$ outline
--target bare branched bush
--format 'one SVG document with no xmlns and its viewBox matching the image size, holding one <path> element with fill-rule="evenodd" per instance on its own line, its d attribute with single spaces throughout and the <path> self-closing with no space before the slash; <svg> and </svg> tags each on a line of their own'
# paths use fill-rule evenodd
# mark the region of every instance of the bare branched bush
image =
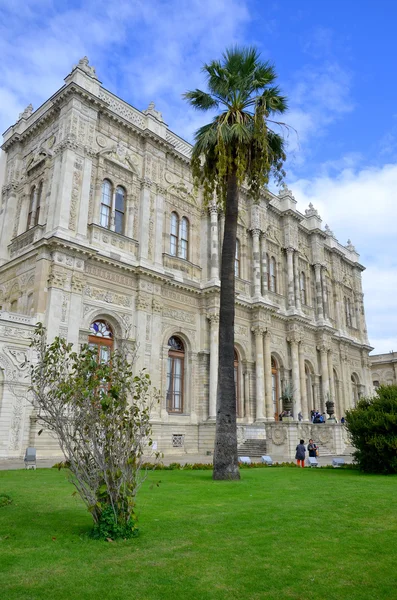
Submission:
<svg viewBox="0 0 397 600">
<path fill-rule="evenodd" d="M 92 514 L 94 521 L 94 530 L 98 537 L 128 537 L 136 534 L 135 496 L 146 475 L 142 465 L 149 455 L 159 457 L 152 449 L 150 413 L 154 403 L 158 401 L 158 393 L 152 388 L 149 375 L 144 372 L 133 376 L 133 356 L 126 343 L 119 343 L 117 349 L 113 351 L 109 362 L 98 362 L 97 351 L 85 345 L 78 354 L 68 342 L 58 337 L 50 344 L 46 344 L 46 331 L 39 323 L 31 344 L 36 353 L 36 362 L 31 365 L 31 390 L 33 401 L 38 411 L 38 423 L 55 434 L 70 470 L 72 483 Z"/>
</svg>

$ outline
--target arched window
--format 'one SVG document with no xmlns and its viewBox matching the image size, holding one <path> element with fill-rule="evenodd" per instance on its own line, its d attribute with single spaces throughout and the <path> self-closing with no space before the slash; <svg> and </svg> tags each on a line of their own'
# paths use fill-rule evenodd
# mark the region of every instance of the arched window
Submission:
<svg viewBox="0 0 397 600">
<path fill-rule="evenodd" d="M 179 223 L 179 218 L 177 212 L 172 212 L 171 215 L 170 241 L 170 254 L 173 256 L 177 256 L 178 252 L 178 245 Z"/>
<path fill-rule="evenodd" d="M 181 220 L 180 237 L 180 247 L 179 256 L 187 261 L 188 258 L 188 251 L 189 229 L 189 220 L 184 216 Z"/>
<path fill-rule="evenodd" d="M 34 225 L 36 225 L 39 223 L 40 211 L 42 199 L 43 185 L 43 181 L 41 181 L 39 185 L 37 197 L 36 212 L 35 211 Z"/>
<path fill-rule="evenodd" d="M 110 227 L 111 208 L 112 200 L 112 185 L 109 180 L 105 179 L 102 184 L 101 208 L 100 213 L 100 224 L 101 226 L 109 229 Z"/>
<path fill-rule="evenodd" d="M 236 406 L 236 416 L 241 416 L 240 401 L 240 383 L 239 362 L 239 358 L 236 349 L 234 351 L 234 380 L 235 384 Z"/>
<path fill-rule="evenodd" d="M 169 346 L 167 372 L 167 396 L 166 394 L 167 408 L 168 412 L 177 413 L 182 413 L 184 400 L 183 394 L 184 382 L 184 369 L 185 351 L 183 342 L 179 337 L 173 336 L 167 341 Z"/>
<path fill-rule="evenodd" d="M 122 234 L 124 233 L 124 226 L 125 204 L 125 191 L 123 187 L 119 186 L 116 188 L 115 201 L 115 232 Z"/>
<path fill-rule="evenodd" d="M 277 422 L 279 420 L 280 408 L 279 397 L 280 399 L 279 386 L 279 373 L 278 364 L 274 357 L 272 357 L 271 360 L 272 385 L 272 401 L 273 403 L 274 417 Z"/>
<path fill-rule="evenodd" d="M 374 388 L 376 389 L 380 387 L 380 383 L 379 380 L 374 380 L 373 383 Z"/>
<path fill-rule="evenodd" d="M 30 193 L 29 204 L 28 216 L 27 223 L 27 229 L 31 228 L 34 225 L 33 220 L 33 215 L 34 203 L 36 188 L 37 187 L 33 186 Z"/>
<path fill-rule="evenodd" d="M 241 264 L 240 247 L 240 243 L 239 239 L 236 239 L 235 259 L 235 277 L 239 277 L 241 276 L 241 272 L 240 268 Z"/>
<path fill-rule="evenodd" d="M 111 352 L 114 344 L 114 338 L 111 326 L 105 320 L 97 320 L 92 323 L 90 327 L 90 332 L 88 340 L 89 346 L 97 353 L 98 361 L 107 363 L 110 359 Z"/>
<path fill-rule="evenodd" d="M 301 303 L 305 305 L 307 304 L 306 284 L 306 277 L 304 272 L 302 271 L 300 274 L 300 289 L 301 299 Z"/>
<path fill-rule="evenodd" d="M 276 292 L 277 290 L 276 269 L 276 261 L 274 257 L 270 257 L 270 261 L 269 262 L 269 257 L 267 256 L 269 268 L 268 266 L 268 287 L 271 292 Z"/>
</svg>

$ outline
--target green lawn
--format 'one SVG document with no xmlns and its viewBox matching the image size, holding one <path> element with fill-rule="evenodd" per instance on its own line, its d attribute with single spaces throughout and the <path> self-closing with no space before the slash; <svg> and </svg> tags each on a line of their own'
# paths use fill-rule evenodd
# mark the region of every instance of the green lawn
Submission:
<svg viewBox="0 0 397 600">
<path fill-rule="evenodd" d="M 0 472 L 0 491 L 12 496 L 14 504 L 0 508 L 0 600 L 120 600 L 291 599 L 301 600 L 364 599 L 397 599 L 397 477 L 367 476 L 354 471 L 281 468 L 254 469 L 241 471 L 241 482 L 212 482 L 210 471 L 176 471 L 154 472 L 139 493 L 138 506 L 141 534 L 137 539 L 115 543 L 99 542 L 87 538 L 91 520 L 80 501 L 74 496 L 65 471 L 49 470 Z M 160 480 L 160 487 L 150 485 Z"/>
</svg>

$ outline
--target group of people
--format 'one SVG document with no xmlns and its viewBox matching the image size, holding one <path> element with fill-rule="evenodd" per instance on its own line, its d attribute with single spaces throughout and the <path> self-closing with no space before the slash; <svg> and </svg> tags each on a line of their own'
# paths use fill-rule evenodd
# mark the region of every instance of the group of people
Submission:
<svg viewBox="0 0 397 600">
<path fill-rule="evenodd" d="M 325 423 L 326 421 L 326 413 L 321 414 L 318 410 L 312 410 L 311 413 L 311 422 L 314 423 Z"/>
<path fill-rule="evenodd" d="M 305 444 L 303 439 L 300 439 L 300 443 L 296 446 L 296 454 L 295 458 L 298 466 L 304 467 L 306 453 L 306 449 Z M 314 457 L 318 456 L 318 446 L 314 443 L 313 439 L 309 439 L 309 443 L 307 447 L 307 450 L 309 454 L 309 457 Z"/>
</svg>

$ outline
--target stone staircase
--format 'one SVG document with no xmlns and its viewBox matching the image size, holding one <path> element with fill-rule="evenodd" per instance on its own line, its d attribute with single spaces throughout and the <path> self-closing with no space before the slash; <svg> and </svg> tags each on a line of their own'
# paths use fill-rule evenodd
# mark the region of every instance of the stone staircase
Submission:
<svg viewBox="0 0 397 600">
<path fill-rule="evenodd" d="M 238 456 L 247 456 L 256 461 L 257 462 L 260 457 L 266 454 L 266 440 L 262 439 L 246 439 L 243 444 L 238 446 Z"/>
<path fill-rule="evenodd" d="M 333 455 L 332 451 L 331 450 L 327 445 L 326 443 L 322 443 L 319 441 L 313 438 L 315 443 L 318 447 L 319 451 L 319 456 L 328 456 Z M 306 446 L 307 448 L 307 443 Z"/>
</svg>

